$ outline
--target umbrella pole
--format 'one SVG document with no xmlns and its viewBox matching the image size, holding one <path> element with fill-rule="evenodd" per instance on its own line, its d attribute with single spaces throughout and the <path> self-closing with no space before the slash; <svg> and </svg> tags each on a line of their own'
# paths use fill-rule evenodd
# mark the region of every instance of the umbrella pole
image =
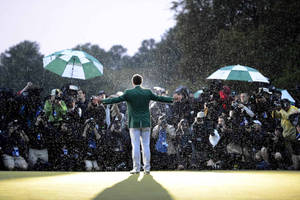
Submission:
<svg viewBox="0 0 300 200">
<path fill-rule="evenodd" d="M 70 84 L 72 84 L 72 80 L 74 68 L 75 58 L 73 56 L 73 61 L 72 70 L 71 77 Z"/>
</svg>

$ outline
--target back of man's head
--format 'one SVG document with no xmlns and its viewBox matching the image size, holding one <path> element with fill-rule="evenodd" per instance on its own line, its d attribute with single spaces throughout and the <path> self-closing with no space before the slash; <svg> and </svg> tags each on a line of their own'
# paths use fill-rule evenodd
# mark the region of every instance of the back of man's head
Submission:
<svg viewBox="0 0 300 200">
<path fill-rule="evenodd" d="M 141 85 L 143 80 L 143 77 L 141 76 L 142 75 L 137 74 L 133 75 L 132 79 L 132 83 L 135 85 Z"/>
</svg>

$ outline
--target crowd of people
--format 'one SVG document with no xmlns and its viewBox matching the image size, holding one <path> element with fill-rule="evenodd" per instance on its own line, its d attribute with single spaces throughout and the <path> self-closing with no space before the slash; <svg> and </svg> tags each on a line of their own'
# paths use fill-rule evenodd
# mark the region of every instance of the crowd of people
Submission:
<svg viewBox="0 0 300 200">
<path fill-rule="evenodd" d="M 300 159 L 300 111 L 286 99 L 281 99 L 281 93 L 264 87 L 250 93 L 243 92 L 237 95 L 227 86 L 217 83 L 202 91 L 197 97 L 185 87 L 179 87 L 174 92 L 180 96 L 180 101 L 169 104 L 154 102 L 150 104 L 152 128 L 151 133 L 151 165 L 153 170 L 214 169 L 251 169 L 298 170 Z M 129 131 L 127 123 L 127 107 L 125 102 L 112 105 L 103 105 L 99 99 L 121 96 L 122 92 L 107 95 L 105 91 L 99 91 L 97 95 L 87 98 L 85 91 L 74 85 L 67 85 L 59 89 L 53 89 L 49 95 L 43 99 L 41 95 L 42 89 L 33 85 L 29 82 L 24 89 L 16 93 L 10 89 L 0 88 L 0 170 L 51 170 L 74 171 L 113 171 L 130 170 L 132 161 Z M 167 91 L 161 88 L 156 93 L 160 95 L 167 95 Z"/>
</svg>

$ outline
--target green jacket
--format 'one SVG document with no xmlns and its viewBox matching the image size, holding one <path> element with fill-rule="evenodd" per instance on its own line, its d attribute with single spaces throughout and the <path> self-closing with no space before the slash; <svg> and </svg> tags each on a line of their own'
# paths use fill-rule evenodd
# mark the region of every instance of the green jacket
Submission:
<svg viewBox="0 0 300 200">
<path fill-rule="evenodd" d="M 63 102 L 65 101 L 61 101 L 61 106 L 56 104 L 53 105 L 50 101 L 51 100 L 46 100 L 44 107 L 44 111 L 46 116 L 48 117 L 49 121 L 49 122 L 53 122 L 55 123 L 63 120 L 63 116 L 67 113 L 67 108 L 65 103 Z"/>
<path fill-rule="evenodd" d="M 152 93 L 153 92 L 149 89 L 145 89 L 139 86 L 136 86 L 136 87 L 132 89 L 126 90 L 122 96 L 115 98 L 105 99 L 101 101 L 105 104 L 111 104 L 118 103 L 124 101 L 128 102 L 127 103 L 128 113 L 128 124 L 129 128 L 142 128 L 151 127 L 150 114 L 149 107 L 149 103 L 151 100 L 156 101 L 170 103 L 174 102 L 172 97 L 170 97 L 158 96 Z"/>
</svg>

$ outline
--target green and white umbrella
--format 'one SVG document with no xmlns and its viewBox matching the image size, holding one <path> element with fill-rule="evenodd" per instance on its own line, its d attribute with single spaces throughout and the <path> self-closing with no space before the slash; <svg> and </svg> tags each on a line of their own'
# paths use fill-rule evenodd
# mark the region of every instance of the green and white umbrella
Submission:
<svg viewBox="0 0 300 200">
<path fill-rule="evenodd" d="M 99 76 L 103 75 L 103 67 L 101 63 L 97 59 L 90 55 L 85 52 L 76 50 L 63 50 L 54 53 L 43 58 L 43 66 L 45 69 L 55 73 L 63 77 L 79 79 L 83 79 L 84 80 L 93 78 Z"/>
<path fill-rule="evenodd" d="M 221 68 L 209 76 L 207 79 L 211 79 L 228 80 L 234 80 L 252 82 L 260 82 L 269 83 L 268 78 L 267 78 L 261 74 L 258 70 L 255 69 L 250 67 L 238 65 L 231 65 L 233 66 L 228 66 Z"/>
</svg>

